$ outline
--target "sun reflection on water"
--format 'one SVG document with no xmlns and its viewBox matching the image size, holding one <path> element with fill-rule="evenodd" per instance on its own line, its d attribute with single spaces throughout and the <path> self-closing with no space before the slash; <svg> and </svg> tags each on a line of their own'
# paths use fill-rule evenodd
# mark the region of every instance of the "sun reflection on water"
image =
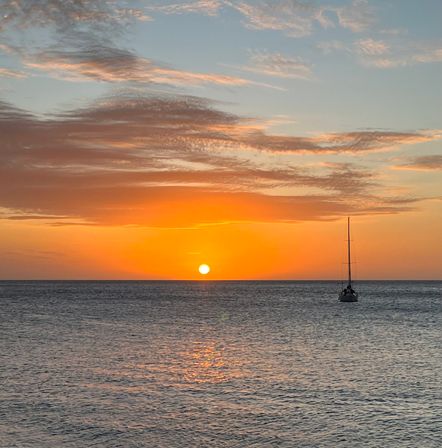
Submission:
<svg viewBox="0 0 442 448">
<path fill-rule="evenodd" d="M 228 380 L 233 376 L 237 376 L 238 372 L 235 373 L 227 364 L 224 345 L 214 343 L 194 342 L 192 349 L 183 353 L 183 377 L 186 382 L 197 383 L 220 383 Z"/>
<path fill-rule="evenodd" d="M 170 387 L 180 390 L 191 388 L 196 385 L 224 383 L 247 376 L 247 367 L 244 363 L 243 353 L 235 344 L 231 345 L 211 339 L 203 341 L 187 341 L 173 353 L 160 349 L 155 357 L 156 361 L 144 359 L 145 353 L 139 352 L 137 357 L 131 362 L 118 363 L 112 367 L 102 368 L 98 366 L 92 370 L 97 381 L 93 381 L 85 387 L 104 389 L 110 389 L 121 392 L 134 393 L 148 390 L 155 384 L 164 387 Z M 148 356 L 152 358 L 152 353 Z"/>
</svg>

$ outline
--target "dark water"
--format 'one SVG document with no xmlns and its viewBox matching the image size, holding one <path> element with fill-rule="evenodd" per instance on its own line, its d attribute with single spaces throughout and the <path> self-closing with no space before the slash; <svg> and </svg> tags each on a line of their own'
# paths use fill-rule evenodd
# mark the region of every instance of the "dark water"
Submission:
<svg viewBox="0 0 442 448">
<path fill-rule="evenodd" d="M 357 285 L 361 293 L 359 304 L 337 303 L 338 284 L 323 282 L 240 282 L 203 283 L 181 282 L 0 282 L 0 447 L 168 447 L 442 447 L 442 296 L 442 282 L 367 282 Z"/>
</svg>

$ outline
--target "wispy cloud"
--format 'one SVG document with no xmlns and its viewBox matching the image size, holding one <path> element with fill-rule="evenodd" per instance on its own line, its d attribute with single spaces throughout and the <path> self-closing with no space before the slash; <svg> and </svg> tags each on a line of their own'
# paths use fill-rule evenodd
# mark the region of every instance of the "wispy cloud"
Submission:
<svg viewBox="0 0 442 448">
<path fill-rule="evenodd" d="M 442 137 L 438 131 L 400 132 L 373 130 L 368 131 L 362 131 L 343 133 L 324 134 L 312 137 L 302 137 L 280 136 L 267 135 L 261 132 L 256 132 L 248 137 L 248 141 L 253 147 L 272 152 L 291 153 L 320 153 L 324 154 L 331 153 L 352 153 L 356 154 L 371 151 L 381 151 L 390 150 L 405 145 L 428 142 L 429 141 L 438 140 Z"/>
<path fill-rule="evenodd" d="M 45 71 L 67 79 L 76 80 L 83 78 L 109 82 L 133 82 L 176 85 L 188 85 L 211 84 L 229 86 L 242 86 L 254 84 L 253 82 L 243 78 L 213 73 L 203 73 L 184 71 L 158 64 L 148 59 L 140 57 L 128 50 L 96 44 L 84 48 L 66 49 L 50 49 L 43 52 L 26 57 L 24 61 L 28 67 Z"/>
<path fill-rule="evenodd" d="M 373 8 L 367 0 L 353 0 L 352 4 L 341 7 L 335 9 L 338 17 L 339 23 L 342 27 L 347 28 L 354 32 L 361 32 L 371 28 L 377 20 Z"/>
<path fill-rule="evenodd" d="M 442 61 L 442 43 L 411 41 L 401 37 L 392 40 L 385 40 L 369 38 L 359 39 L 350 44 L 335 40 L 331 41 L 320 42 L 317 46 L 322 50 L 324 54 L 330 54 L 334 52 L 343 52 L 355 56 L 357 61 L 362 65 L 384 69 L 389 69 L 410 66 L 425 63 L 433 63 Z"/>
<path fill-rule="evenodd" d="M 149 9 L 156 12 L 160 12 L 166 14 L 198 13 L 213 16 L 217 15 L 219 11 L 222 7 L 225 1 L 221 0 L 197 0 L 195 1 L 186 1 L 179 3 L 171 3 L 165 4 L 165 2 L 157 2 L 147 7 Z"/>
<path fill-rule="evenodd" d="M 314 23 L 319 14 L 320 10 L 313 6 L 296 0 L 279 0 L 275 1 L 262 1 L 252 2 L 248 1 L 228 2 L 228 4 L 242 14 L 246 20 L 246 24 L 249 28 L 265 30 L 266 29 L 283 31 L 288 35 L 292 37 L 302 37 L 311 34 Z"/>
<path fill-rule="evenodd" d="M 385 42 L 380 40 L 375 40 L 371 38 L 361 39 L 355 42 L 355 48 L 357 52 L 364 56 L 376 56 L 383 55 L 389 53 L 390 49 L 389 45 Z"/>
<path fill-rule="evenodd" d="M 410 170 L 423 171 L 437 171 L 442 170 L 442 155 L 428 155 L 424 156 L 419 156 L 412 159 L 405 163 L 393 166 L 394 169 Z"/>
<path fill-rule="evenodd" d="M 436 45 L 422 45 L 416 49 L 416 50 L 411 56 L 412 63 L 423 63 L 442 62 L 442 43 L 440 43 Z"/>
<path fill-rule="evenodd" d="M 238 68 L 243 70 L 267 76 L 283 78 L 306 79 L 311 79 L 313 75 L 311 66 L 305 62 L 300 58 L 286 56 L 279 53 L 257 52 L 253 52 L 247 64 Z"/>
<path fill-rule="evenodd" d="M 326 3 L 319 5 L 315 3 L 298 0 L 202 0 L 198 1 L 184 1 L 179 3 L 175 2 L 166 4 L 152 4 L 148 9 L 153 12 L 170 14 L 197 13 L 215 16 L 225 7 L 233 9 L 242 15 L 246 27 L 251 29 L 280 31 L 291 37 L 298 38 L 308 36 L 314 31 L 314 27 L 331 28 L 339 26 L 346 28 L 354 32 L 367 31 L 376 21 L 375 12 L 367 0 L 355 0 L 339 7 Z"/>
<path fill-rule="evenodd" d="M 115 26 L 124 23 L 129 20 L 135 19 L 144 21 L 150 19 L 142 9 L 124 7 L 112 0 L 93 1 L 89 0 L 43 0 L 39 1 L 19 0 L 0 0 L 1 15 L 0 20 L 0 31 L 7 31 L 12 28 L 24 30 L 35 27 L 52 27 L 57 30 L 64 32 L 86 26 L 93 26 L 89 31 L 115 31 Z"/>
<path fill-rule="evenodd" d="M 132 51 L 121 47 L 115 42 L 125 33 L 125 24 L 133 20 L 150 20 L 141 9 L 121 7 L 121 3 L 113 1 L 93 2 L 88 0 L 72 1 L 48 0 L 32 3 L 21 0 L 1 0 L 3 4 L 4 17 L 0 21 L 0 31 L 6 39 L 0 50 L 10 55 L 18 57 L 27 68 L 40 70 L 57 77 L 72 81 L 91 80 L 118 83 L 156 84 L 178 86 L 214 85 L 219 86 L 243 86 L 252 85 L 270 88 L 277 87 L 225 74 L 196 72 L 178 69 L 138 55 Z M 25 35 L 17 41 L 8 38 L 8 30 L 33 30 L 44 27 L 53 38 L 46 41 L 44 46 L 33 44 L 32 32 L 27 40 Z M 24 72 L 3 69 L 1 76 L 24 76 Z M 169 5 L 166 9 L 176 13 L 180 8 L 176 5 Z M 182 4 L 183 11 L 192 11 L 191 5 Z M 208 6 L 210 2 L 198 2 L 197 8 Z"/>
<path fill-rule="evenodd" d="M 387 69 L 392 68 L 410 66 L 426 63 L 442 62 L 442 44 L 437 45 L 421 42 L 417 42 L 410 44 L 404 41 L 394 46 L 390 51 L 386 51 L 383 53 L 368 55 L 360 60 L 364 65 Z"/>
<path fill-rule="evenodd" d="M 331 54 L 335 52 L 344 51 L 350 52 L 350 50 L 348 46 L 342 41 L 336 40 L 333 40 L 329 41 L 322 41 L 317 44 L 317 48 L 321 50 L 324 54 Z"/>
<path fill-rule="evenodd" d="M 21 71 L 4 68 L 1 68 L 0 66 L 0 77 L 19 78 L 26 78 L 27 76 L 27 74 L 25 72 Z"/>
<path fill-rule="evenodd" d="M 12 46 L 8 44 L 0 43 L 0 51 L 1 51 L 6 54 L 16 53 L 17 51 L 18 50 L 12 47 Z"/>
</svg>

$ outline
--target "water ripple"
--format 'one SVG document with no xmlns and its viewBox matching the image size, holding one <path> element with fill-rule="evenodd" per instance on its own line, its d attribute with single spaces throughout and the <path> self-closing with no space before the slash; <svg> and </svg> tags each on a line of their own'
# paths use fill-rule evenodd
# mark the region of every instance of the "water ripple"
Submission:
<svg viewBox="0 0 442 448">
<path fill-rule="evenodd" d="M 355 304 L 338 304 L 336 284 L 324 282 L 223 282 L 219 283 L 165 282 L 0 282 L 0 382 L 0 448 L 119 447 L 354 447 L 439 447 L 442 439 L 442 366 L 440 353 L 442 320 L 441 282 L 369 282 L 360 284 L 361 300 Z"/>
</svg>

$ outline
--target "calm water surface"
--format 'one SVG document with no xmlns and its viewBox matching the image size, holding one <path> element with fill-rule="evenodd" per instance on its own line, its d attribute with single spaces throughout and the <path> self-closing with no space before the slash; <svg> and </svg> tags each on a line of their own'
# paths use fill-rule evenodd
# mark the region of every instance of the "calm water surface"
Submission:
<svg viewBox="0 0 442 448">
<path fill-rule="evenodd" d="M 0 282 L 0 447 L 55 447 L 271 447 L 440 447 L 442 443 L 442 348 L 442 282 L 363 282 L 358 285 L 361 294 L 359 304 L 337 303 L 338 284 L 331 282 Z"/>
</svg>

